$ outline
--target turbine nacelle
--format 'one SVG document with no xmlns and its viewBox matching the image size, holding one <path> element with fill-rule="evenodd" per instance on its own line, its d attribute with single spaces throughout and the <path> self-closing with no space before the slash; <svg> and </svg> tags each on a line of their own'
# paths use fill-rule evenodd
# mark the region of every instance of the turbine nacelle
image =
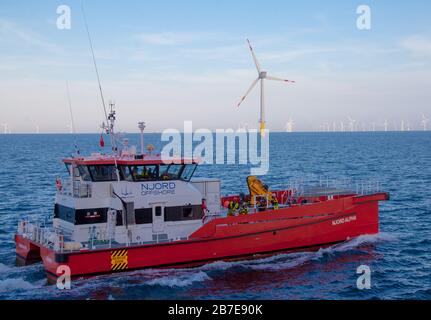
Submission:
<svg viewBox="0 0 431 320">
<path fill-rule="evenodd" d="M 259 74 L 259 79 L 263 79 L 267 78 L 268 73 L 265 71 L 261 71 Z"/>
</svg>

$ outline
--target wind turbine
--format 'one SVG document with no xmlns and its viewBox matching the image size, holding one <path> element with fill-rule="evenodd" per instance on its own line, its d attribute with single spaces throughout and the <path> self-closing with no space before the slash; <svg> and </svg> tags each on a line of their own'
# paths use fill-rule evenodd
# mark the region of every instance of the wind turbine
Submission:
<svg viewBox="0 0 431 320">
<path fill-rule="evenodd" d="M 385 120 L 383 124 L 384 126 L 384 131 L 387 132 L 388 130 L 388 126 L 389 124 L 387 120 Z"/>
<path fill-rule="evenodd" d="M 340 121 L 340 131 L 343 132 L 345 131 L 344 122 L 342 121 Z"/>
<path fill-rule="evenodd" d="M 74 132 L 73 127 L 74 129 L 73 123 L 71 123 L 66 126 L 70 134 L 73 134 Z"/>
<path fill-rule="evenodd" d="M 355 124 L 356 120 L 355 120 L 350 117 L 348 117 L 349 121 L 350 130 L 352 133 L 355 129 Z"/>
<path fill-rule="evenodd" d="M 405 130 L 405 124 L 403 119 L 401 122 L 401 131 L 404 132 Z"/>
<path fill-rule="evenodd" d="M 286 125 L 286 131 L 290 133 L 294 132 L 294 127 L 295 123 L 293 122 L 292 118 L 289 118 L 289 120 Z"/>
<path fill-rule="evenodd" d="M 427 131 L 427 125 L 429 120 L 423 113 L 422 115 L 422 119 L 421 123 L 423 128 L 423 131 Z"/>
<path fill-rule="evenodd" d="M 260 81 L 261 90 L 260 97 L 260 120 L 259 122 L 260 126 L 260 130 L 261 136 L 263 136 L 266 128 L 265 109 L 264 80 L 271 80 L 280 81 L 288 83 L 295 83 L 295 81 L 280 78 L 271 76 L 269 76 L 267 72 L 262 70 L 251 45 L 250 41 L 247 38 L 247 41 L 252 57 L 258 73 L 258 76 L 256 80 L 255 79 L 246 93 L 238 104 L 238 108 L 241 105 L 249 94 L 258 83 Z"/>
<path fill-rule="evenodd" d="M 8 128 L 8 124 L 2 124 L 4 130 L 4 134 L 8 134 L 9 132 Z"/>
</svg>

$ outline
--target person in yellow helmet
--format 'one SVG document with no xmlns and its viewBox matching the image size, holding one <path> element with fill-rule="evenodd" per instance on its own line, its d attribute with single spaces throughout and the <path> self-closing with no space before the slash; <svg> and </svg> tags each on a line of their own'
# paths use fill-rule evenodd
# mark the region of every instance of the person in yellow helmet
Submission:
<svg viewBox="0 0 431 320">
<path fill-rule="evenodd" d="M 230 201 L 228 209 L 228 216 L 234 216 L 236 211 L 239 209 L 239 204 L 237 202 L 231 201 Z"/>
<path fill-rule="evenodd" d="M 244 202 L 241 207 L 240 211 L 239 212 L 240 215 L 247 215 L 248 213 L 248 206 L 246 202 Z"/>
<path fill-rule="evenodd" d="M 277 198 L 274 197 L 272 201 L 273 209 L 275 210 L 279 210 L 279 204 Z"/>
</svg>

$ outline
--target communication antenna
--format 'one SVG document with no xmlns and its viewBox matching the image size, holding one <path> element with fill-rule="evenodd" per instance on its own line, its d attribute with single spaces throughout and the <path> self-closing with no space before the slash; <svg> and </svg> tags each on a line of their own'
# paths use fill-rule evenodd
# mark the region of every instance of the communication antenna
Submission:
<svg viewBox="0 0 431 320">
<path fill-rule="evenodd" d="M 66 81 L 66 87 L 68 102 L 71 120 L 71 126 L 72 132 L 74 136 L 74 144 L 75 152 L 78 156 L 80 153 L 77 142 L 77 138 L 75 128 L 73 113 L 71 99 L 69 85 L 68 81 Z"/>
<path fill-rule="evenodd" d="M 83 2 L 81 2 L 81 6 L 83 17 L 91 51 L 95 70 L 97 78 L 102 104 L 105 117 L 106 125 L 104 123 L 102 126 L 106 131 L 106 133 L 110 135 L 111 147 L 114 154 L 114 160 L 116 171 L 118 181 L 120 181 L 119 171 L 116 158 L 118 151 L 116 146 L 114 130 L 115 118 L 114 103 L 110 103 L 110 111 L 109 116 L 107 112 L 105 101 L 102 88 L 98 69 L 94 52 L 93 45 L 85 13 Z"/>
<path fill-rule="evenodd" d="M 140 135 L 141 141 L 141 153 L 143 156 L 144 152 L 144 133 L 143 133 L 146 127 L 146 126 L 145 122 L 138 122 L 138 127 L 141 133 Z"/>
<path fill-rule="evenodd" d="M 115 141 L 114 134 L 114 127 L 110 120 L 115 120 L 115 115 L 111 114 L 108 115 L 104 96 L 100 79 L 100 77 L 95 56 L 94 51 L 93 45 L 87 21 L 83 3 L 81 3 L 81 7 L 84 21 L 86 30 L 91 51 L 92 55 L 93 62 L 98 83 L 100 95 L 102 103 L 106 124 L 106 127 L 104 124 L 103 126 L 106 131 L 106 133 L 110 135 L 112 150 L 116 153 Z"/>
</svg>

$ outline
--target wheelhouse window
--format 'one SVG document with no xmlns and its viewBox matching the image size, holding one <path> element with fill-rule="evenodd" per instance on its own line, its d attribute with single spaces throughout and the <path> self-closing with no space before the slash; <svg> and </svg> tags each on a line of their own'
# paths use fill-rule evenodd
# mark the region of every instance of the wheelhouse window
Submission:
<svg viewBox="0 0 431 320">
<path fill-rule="evenodd" d="M 155 181 L 178 180 L 189 181 L 193 175 L 196 169 L 197 165 L 195 164 L 190 164 L 186 165 L 182 164 L 173 164 L 165 165 L 123 165 L 119 167 L 121 175 L 122 180 L 131 182 L 135 181 Z"/>
<path fill-rule="evenodd" d="M 80 165 L 77 167 L 79 175 L 83 181 L 92 181 L 91 176 L 87 167 L 85 166 Z"/>
<path fill-rule="evenodd" d="M 184 165 L 175 164 L 172 164 L 168 165 L 161 165 L 160 168 L 160 176 L 159 176 L 161 180 L 179 180 L 180 178 L 181 173 L 183 169 Z"/>
<path fill-rule="evenodd" d="M 197 165 L 195 164 L 187 164 L 189 165 L 185 165 L 183 170 L 181 174 L 181 180 L 188 182 L 190 181 L 197 167 Z"/>
<path fill-rule="evenodd" d="M 96 182 L 117 181 L 117 178 L 116 169 L 114 165 L 91 165 L 93 166 L 88 166 L 89 171 L 91 175 L 92 181 Z"/>
<path fill-rule="evenodd" d="M 147 181 L 156 180 L 158 173 L 158 169 L 156 165 L 143 165 L 139 166 L 130 166 L 129 169 L 134 180 L 137 181 Z"/>
<path fill-rule="evenodd" d="M 129 166 L 120 166 L 120 170 L 122 179 L 123 180 L 127 181 L 132 182 L 134 181 L 133 177 L 132 172 Z"/>
<path fill-rule="evenodd" d="M 67 171 L 70 176 L 71 173 L 71 164 L 69 163 L 65 163 L 65 166 Z"/>
</svg>

